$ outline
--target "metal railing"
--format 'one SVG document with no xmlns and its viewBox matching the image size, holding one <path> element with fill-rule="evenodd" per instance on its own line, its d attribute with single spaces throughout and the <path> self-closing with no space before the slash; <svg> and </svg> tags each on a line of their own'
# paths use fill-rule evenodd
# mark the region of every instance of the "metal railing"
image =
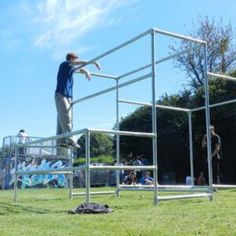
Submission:
<svg viewBox="0 0 236 236">
<path fill-rule="evenodd" d="M 209 93 L 207 67 L 206 60 L 207 62 L 207 43 L 201 40 L 157 29 L 151 29 L 143 33 L 102 54 L 89 61 L 88 64 L 105 57 L 125 47 L 146 36 L 150 36 L 150 48 L 151 54 L 150 63 L 141 67 L 118 76 L 104 74 L 92 73 L 94 76 L 106 79 L 114 79 L 116 84 L 111 87 L 79 99 L 75 100 L 72 105 L 74 105 L 89 99 L 114 91 L 116 92 L 116 121 L 115 130 L 104 130 L 86 129 L 43 139 L 26 144 L 18 144 L 17 148 L 37 145 L 43 142 L 52 140 L 54 141 L 58 139 L 81 134 L 85 135 L 85 149 L 86 165 L 82 167 L 72 167 L 72 156 L 70 155 L 71 160 L 69 168 L 61 170 L 58 168 L 57 173 L 67 171 L 70 178 L 69 191 L 69 196 L 72 197 L 78 194 L 72 192 L 72 172 L 78 169 L 85 171 L 86 175 L 85 179 L 86 187 L 85 196 L 86 194 L 86 202 L 90 202 L 90 196 L 96 193 L 91 191 L 90 187 L 91 183 L 90 172 L 95 169 L 116 170 L 146 169 L 153 170 L 154 180 L 154 185 L 152 186 L 153 196 L 153 202 L 155 206 L 159 200 L 161 200 L 198 197 L 209 197 L 211 200 L 213 196 L 212 181 L 212 168 L 210 160 L 211 152 L 211 146 L 209 128 L 210 124 Z M 209 187 L 201 189 L 203 193 L 201 194 L 195 194 L 161 197 L 158 192 L 162 190 L 158 184 L 157 145 L 157 108 L 188 112 L 186 113 L 190 114 L 191 110 L 183 108 L 176 108 L 156 104 L 156 66 L 161 63 L 169 60 L 181 54 L 179 53 L 187 53 L 188 51 L 174 54 L 156 61 L 156 34 L 160 34 L 171 37 L 196 43 L 198 45 L 193 49 L 203 48 L 204 62 L 204 68 L 205 84 L 204 88 L 205 102 L 205 114 L 207 141 L 207 149 L 209 168 Z M 152 139 L 152 154 L 153 165 L 149 166 L 124 166 L 120 165 L 120 136 L 123 135 L 127 136 L 146 137 Z M 152 110 L 152 132 L 148 133 L 120 131 L 119 126 L 120 121 L 119 104 L 120 102 L 133 104 L 146 105 L 150 106 Z M 91 146 L 90 141 L 90 136 L 92 132 L 101 132 L 114 135 L 116 136 L 116 162 L 119 164 L 115 166 L 95 166 L 91 165 L 90 156 L 90 152 Z M 151 85 L 150 89 L 152 98 L 150 103 L 146 104 L 144 103 L 127 101 L 119 99 L 119 89 L 149 78 L 151 81 Z M 120 83 L 120 79 L 144 70 L 150 67 L 150 71 L 127 82 Z M 193 177 L 192 148 L 191 114 L 189 116 L 189 140 L 190 144 L 191 174 Z M 27 173 L 18 171 L 16 166 L 15 170 L 14 201 L 17 201 L 17 186 L 18 176 Z M 120 191 L 125 189 L 119 182 L 119 175 L 117 171 L 116 180 L 116 195 L 119 196 Z M 18 151 L 15 152 L 16 164 L 18 157 Z M 133 186 L 132 189 L 139 190 L 139 186 Z M 194 185 L 192 188 L 187 190 L 193 192 Z M 37 172 L 42 174 L 47 172 Z M 83 65 L 78 68 L 84 67 L 86 65 Z M 96 194 L 102 194 L 102 191 Z M 33 172 L 29 173 L 26 174 L 33 174 Z"/>
</svg>

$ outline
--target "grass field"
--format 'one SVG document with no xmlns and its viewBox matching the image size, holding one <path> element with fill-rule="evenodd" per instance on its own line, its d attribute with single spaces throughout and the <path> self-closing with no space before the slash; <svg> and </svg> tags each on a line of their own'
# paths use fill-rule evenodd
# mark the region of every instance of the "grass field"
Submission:
<svg viewBox="0 0 236 236">
<path fill-rule="evenodd" d="M 17 204 L 12 203 L 13 191 L 0 191 L 0 235 L 3 236 L 41 235 L 46 236 L 51 235 L 55 236 L 80 235 L 110 235 L 129 235 L 136 236 L 153 235 L 157 236 L 162 235 L 208 235 L 230 235 L 228 236 L 236 235 L 236 190 L 221 190 L 216 193 L 212 202 L 207 199 L 190 199 L 160 202 L 159 206 L 152 206 L 153 196 L 151 192 L 122 192 L 120 198 L 116 198 L 114 195 L 98 196 L 92 196 L 92 202 L 107 204 L 115 211 L 109 214 L 93 215 L 71 215 L 66 212 L 75 207 L 84 201 L 84 197 L 77 198 L 73 200 L 68 200 L 68 191 L 64 189 L 33 189 L 31 190 L 20 190 L 18 195 L 19 199 Z"/>
</svg>

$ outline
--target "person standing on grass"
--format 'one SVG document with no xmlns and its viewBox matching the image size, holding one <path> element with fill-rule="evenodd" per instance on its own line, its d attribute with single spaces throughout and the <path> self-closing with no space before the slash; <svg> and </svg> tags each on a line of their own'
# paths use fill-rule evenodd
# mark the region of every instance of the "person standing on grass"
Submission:
<svg viewBox="0 0 236 236">
<path fill-rule="evenodd" d="M 214 125 L 213 127 L 211 124 L 210 128 L 211 146 L 211 158 L 212 164 L 213 182 L 215 184 L 220 184 L 221 170 L 221 160 L 222 158 L 220 154 L 221 150 L 221 140 L 219 135 L 215 133 Z M 207 139 L 206 134 L 205 134 L 202 141 L 202 147 L 204 150 L 207 157 Z M 207 158 L 206 157 L 205 166 L 205 170 L 204 174 L 207 174 L 208 172 Z"/>
<path fill-rule="evenodd" d="M 73 73 L 78 70 L 90 81 L 91 77 L 90 72 L 84 68 L 78 68 L 82 65 L 88 64 L 87 60 L 86 62 L 79 59 L 76 53 L 71 52 L 66 55 L 66 60 L 60 64 L 57 76 L 57 84 L 55 92 L 55 101 L 57 113 L 57 130 L 56 134 L 59 135 L 64 133 L 68 133 L 72 131 L 72 109 L 73 87 Z M 73 136 L 65 139 L 61 139 L 57 140 L 57 145 L 70 145 L 76 148 L 80 148 Z M 96 62 L 92 62 L 99 70 L 101 66 Z"/>
</svg>

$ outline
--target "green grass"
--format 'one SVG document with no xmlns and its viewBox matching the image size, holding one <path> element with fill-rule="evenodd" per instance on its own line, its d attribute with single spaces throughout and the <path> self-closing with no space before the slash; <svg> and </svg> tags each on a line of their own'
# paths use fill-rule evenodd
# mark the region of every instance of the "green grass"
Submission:
<svg viewBox="0 0 236 236">
<path fill-rule="evenodd" d="M 207 199 L 191 199 L 160 202 L 159 206 L 152 206 L 153 196 L 151 192 L 121 192 L 121 197 L 117 199 L 114 195 L 98 196 L 92 196 L 92 202 L 107 204 L 114 209 L 114 213 L 98 215 L 71 215 L 66 212 L 75 207 L 84 201 L 84 197 L 77 198 L 73 200 L 68 200 L 68 191 L 65 189 L 30 189 L 18 191 L 18 204 L 12 203 L 13 191 L 0 191 L 0 236 L 31 235 L 41 235 L 45 236 L 52 235 L 59 236 L 76 235 L 110 235 L 131 235 L 137 236 L 152 235 L 156 236 L 163 235 L 208 235 L 206 236 L 215 235 L 229 236 L 236 235 L 236 191 L 232 190 L 217 191 L 212 202 Z"/>
</svg>

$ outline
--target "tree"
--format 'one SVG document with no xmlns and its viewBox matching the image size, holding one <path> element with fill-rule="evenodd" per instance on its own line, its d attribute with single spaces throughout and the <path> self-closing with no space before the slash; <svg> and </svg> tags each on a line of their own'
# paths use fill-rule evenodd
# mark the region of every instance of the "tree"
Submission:
<svg viewBox="0 0 236 236">
<path fill-rule="evenodd" d="M 90 153 L 91 157 L 97 157 L 103 155 L 109 156 L 112 155 L 113 140 L 112 137 L 106 134 L 100 133 L 91 133 L 90 138 L 90 144 L 91 148 Z M 85 136 L 83 135 L 79 138 L 78 142 L 81 147 L 80 154 L 81 152 L 80 156 L 83 156 L 85 152 Z"/>
<path fill-rule="evenodd" d="M 189 145 L 188 118 L 186 113 L 182 112 L 157 109 L 157 142 L 158 170 L 160 181 L 163 173 L 168 172 L 175 172 L 177 181 L 183 183 L 190 170 L 189 163 Z M 211 108 L 211 123 L 215 126 L 217 133 L 221 136 L 222 146 L 223 165 L 224 183 L 236 183 L 236 177 L 235 170 L 236 160 L 234 157 L 235 135 L 236 137 L 236 102 L 228 105 Z M 189 108 L 195 108 L 204 106 L 204 89 L 202 88 L 193 92 L 186 90 L 173 95 L 165 95 L 158 100 L 158 104 Z M 201 140 L 206 131 L 205 122 L 205 111 L 201 110 L 192 113 L 192 122 L 195 176 L 196 178 L 201 171 L 201 163 L 203 155 L 203 151 L 201 147 Z M 151 132 L 152 127 L 151 112 L 151 107 L 139 107 L 135 112 L 130 114 L 121 120 L 120 125 L 121 130 L 147 132 Z M 142 154 L 152 163 L 152 144 L 151 139 L 125 136 L 120 137 L 121 154 L 123 158 L 128 160 L 128 154 L 132 152 L 135 156 Z M 213 103 L 235 99 L 236 93 L 236 82 L 228 81 L 217 79 L 209 81 L 210 102 Z M 229 75 L 236 77 L 236 70 Z"/>
<path fill-rule="evenodd" d="M 207 42 L 207 62 L 208 70 L 212 72 L 223 73 L 228 73 L 235 69 L 236 63 L 236 48 L 233 44 L 234 36 L 231 24 L 230 22 L 224 26 L 222 20 L 217 24 L 214 18 L 211 20 L 207 17 L 203 18 L 199 17 L 197 27 L 193 22 L 193 28 L 196 29 L 188 33 L 190 36 L 204 40 Z M 185 71 L 187 76 L 191 78 L 189 84 L 193 90 L 200 88 L 204 84 L 204 56 L 202 47 L 197 47 L 196 49 L 197 44 L 190 42 L 186 40 L 182 40 L 180 45 L 172 46 L 171 49 L 172 53 L 186 52 L 179 55 L 174 59 L 175 66 Z"/>
</svg>

